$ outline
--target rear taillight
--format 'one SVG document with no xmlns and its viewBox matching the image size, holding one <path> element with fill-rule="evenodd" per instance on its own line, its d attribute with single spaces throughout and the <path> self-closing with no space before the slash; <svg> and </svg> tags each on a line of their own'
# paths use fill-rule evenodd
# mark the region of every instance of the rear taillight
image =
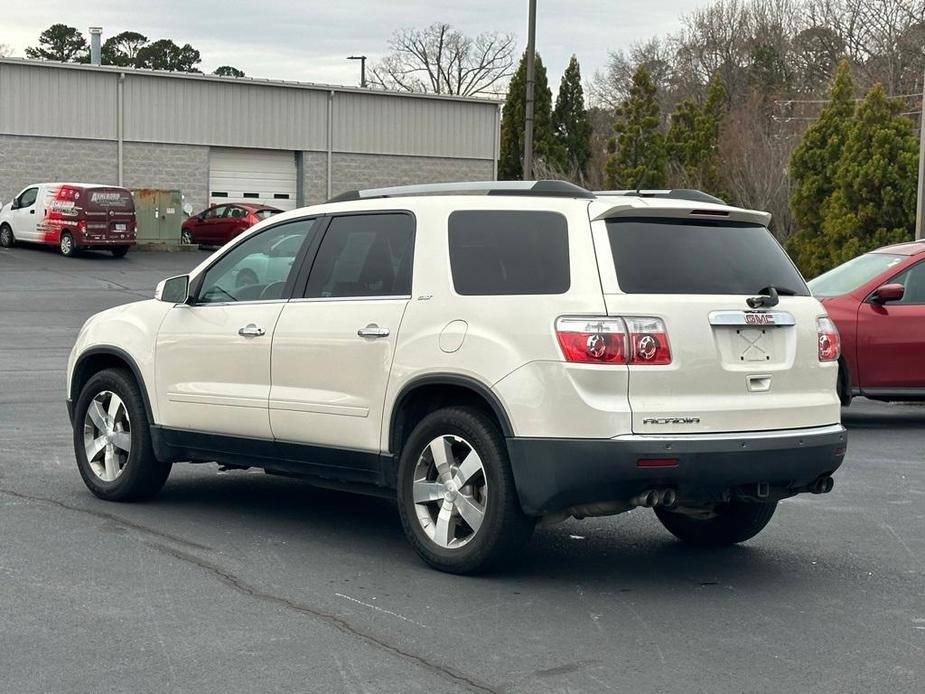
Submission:
<svg viewBox="0 0 925 694">
<path fill-rule="evenodd" d="M 651 365 L 671 364 L 671 355 L 664 322 L 660 318 L 640 317 L 564 317 L 555 321 L 557 338 L 566 360 L 579 363 Z"/>
<path fill-rule="evenodd" d="M 626 364 L 627 341 L 626 328 L 622 318 L 559 318 L 556 322 L 557 338 L 566 359 L 571 362 L 586 363 Z"/>
<path fill-rule="evenodd" d="M 832 320 L 827 317 L 819 317 L 817 320 L 817 332 L 818 358 L 820 362 L 828 362 L 837 361 L 840 355 L 840 337 L 837 328 Z"/>
<path fill-rule="evenodd" d="M 624 319 L 628 327 L 631 349 L 630 364 L 663 365 L 671 364 L 671 354 L 664 322 L 660 318 L 636 317 L 628 317 Z"/>
</svg>

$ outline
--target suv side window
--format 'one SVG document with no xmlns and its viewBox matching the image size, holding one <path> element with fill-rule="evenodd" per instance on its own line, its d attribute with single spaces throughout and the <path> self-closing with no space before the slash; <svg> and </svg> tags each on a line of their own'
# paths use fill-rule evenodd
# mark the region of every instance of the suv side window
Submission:
<svg viewBox="0 0 925 694">
<path fill-rule="evenodd" d="M 905 288 L 905 292 L 903 298 L 899 301 L 890 304 L 925 304 L 925 261 L 916 264 L 908 268 L 897 276 L 890 280 L 890 283 L 896 283 L 903 284 Z"/>
<path fill-rule="evenodd" d="M 381 214 L 362 214 L 333 217 L 323 239 L 311 271 L 305 295 L 312 298 L 410 296 L 413 254 L 414 220 L 411 215 L 403 213 L 385 213 Z"/>
<path fill-rule="evenodd" d="M 299 220 L 274 226 L 254 236 L 249 237 L 224 255 L 205 272 L 197 293 L 195 304 L 203 304 L 282 299 L 288 281 L 294 272 L 295 260 L 304 244 L 310 243 L 315 231 L 316 218 Z"/>
<path fill-rule="evenodd" d="M 455 211 L 449 217 L 449 246 L 452 275 L 456 293 L 463 295 L 516 295 L 561 294 L 567 292 L 570 286 L 569 252 L 567 220 L 560 213 L 536 211 Z"/>
<path fill-rule="evenodd" d="M 35 202 L 38 190 L 37 186 L 26 190 L 19 196 L 17 207 L 18 209 L 31 207 Z"/>
</svg>

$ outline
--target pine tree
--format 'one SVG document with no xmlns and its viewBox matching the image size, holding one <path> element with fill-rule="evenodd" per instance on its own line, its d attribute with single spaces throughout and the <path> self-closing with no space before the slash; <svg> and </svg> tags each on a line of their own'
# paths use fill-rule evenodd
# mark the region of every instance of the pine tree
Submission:
<svg viewBox="0 0 925 694">
<path fill-rule="evenodd" d="M 726 112 L 726 91 L 721 78 L 718 73 L 710 82 L 705 99 L 701 105 L 691 98 L 681 103 L 672 116 L 666 142 L 672 176 L 680 186 L 701 189 L 722 197 L 718 161 L 718 143 L 721 125 Z"/>
<path fill-rule="evenodd" d="M 510 82 L 501 122 L 501 135 L 498 177 L 502 180 L 521 180 L 523 176 L 523 164 L 525 112 L 526 54 L 525 52 Z M 534 125 L 533 148 L 535 161 L 548 160 L 558 161 L 558 146 L 553 135 L 551 117 L 552 95 L 548 86 L 546 70 L 538 53 L 535 60 L 534 107 Z"/>
<path fill-rule="evenodd" d="M 809 128 L 791 157 L 790 172 L 793 188 L 790 204 L 797 230 L 787 241 L 787 248 L 805 274 L 809 276 L 819 274 L 829 262 L 827 250 L 820 237 L 822 230 L 822 208 L 834 191 L 836 174 L 840 163 L 848 129 L 853 119 L 855 110 L 855 87 L 851 76 L 849 61 L 843 60 L 838 66 L 831 89 L 830 100 L 822 110 L 817 120 Z"/>
<path fill-rule="evenodd" d="M 26 58 L 66 62 L 89 62 L 89 55 L 87 42 L 81 32 L 75 28 L 59 23 L 51 26 L 40 34 L 37 47 L 29 47 L 25 49 Z"/>
<path fill-rule="evenodd" d="M 636 70 L 629 96 L 617 109 L 614 125 L 615 135 L 608 144 L 609 158 L 605 168 L 605 185 L 612 189 L 662 188 L 666 185 L 667 156 L 664 136 L 660 130 L 659 106 L 655 98 L 657 90 L 644 64 Z"/>
<path fill-rule="evenodd" d="M 847 130 L 841 159 L 836 170 L 834 192 L 823 206 L 821 247 L 825 249 L 826 269 L 879 246 L 911 239 L 915 225 L 918 162 L 918 145 L 912 122 L 900 114 L 902 103 L 886 96 L 881 85 L 876 84 L 868 93 Z"/>
<path fill-rule="evenodd" d="M 579 64 L 576 56 L 572 55 L 568 66 L 562 77 L 552 117 L 553 130 L 563 159 L 562 163 L 564 171 L 576 173 L 579 179 L 583 179 L 587 163 L 591 153 L 590 148 L 591 125 L 585 105 Z"/>
</svg>

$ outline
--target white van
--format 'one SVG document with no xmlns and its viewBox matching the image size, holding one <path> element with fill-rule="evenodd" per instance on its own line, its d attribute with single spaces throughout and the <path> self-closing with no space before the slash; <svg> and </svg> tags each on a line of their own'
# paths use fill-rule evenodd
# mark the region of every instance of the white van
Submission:
<svg viewBox="0 0 925 694">
<path fill-rule="evenodd" d="M 131 192 L 125 188 L 109 185 L 74 183 L 42 183 L 29 185 L 0 210 L 0 246 L 10 248 L 18 241 L 57 245 L 63 255 L 70 257 L 83 248 L 104 248 L 110 250 L 115 257 L 123 257 L 135 242 L 136 235 L 135 207 Z"/>
</svg>

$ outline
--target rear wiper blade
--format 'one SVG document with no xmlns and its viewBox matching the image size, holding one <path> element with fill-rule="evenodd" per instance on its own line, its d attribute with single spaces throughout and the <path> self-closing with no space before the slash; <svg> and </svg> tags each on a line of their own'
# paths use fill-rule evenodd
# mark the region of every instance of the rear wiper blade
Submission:
<svg viewBox="0 0 925 694">
<path fill-rule="evenodd" d="M 759 290 L 759 296 L 751 297 L 745 300 L 747 304 L 751 309 L 766 308 L 770 308 L 776 306 L 779 302 L 778 289 L 772 286 Z M 787 290 L 782 289 L 781 292 L 786 294 Z M 794 294 L 791 290 L 791 295 Z"/>
</svg>

